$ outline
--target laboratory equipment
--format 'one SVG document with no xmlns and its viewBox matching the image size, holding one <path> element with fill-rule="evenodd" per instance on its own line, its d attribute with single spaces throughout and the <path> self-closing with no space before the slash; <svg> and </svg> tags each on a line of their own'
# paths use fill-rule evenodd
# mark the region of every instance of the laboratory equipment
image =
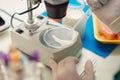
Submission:
<svg viewBox="0 0 120 80">
<path fill-rule="evenodd" d="M 37 63 L 37 70 L 38 68 L 37 72 L 37 76 L 39 80 L 45 80 L 44 76 L 45 78 L 45 67 L 42 63 L 38 62 L 40 63 Z"/>
<path fill-rule="evenodd" d="M 39 59 L 39 52 L 36 50 L 34 50 L 30 55 L 30 61 L 29 65 L 31 68 L 29 71 L 29 72 L 31 75 L 29 76 L 33 76 L 33 78 L 34 80 L 38 80 L 37 77 L 38 79 L 37 74 L 37 63 Z"/>
<path fill-rule="evenodd" d="M 10 59 L 11 61 L 10 66 L 13 71 L 18 72 L 21 70 L 22 70 L 22 66 L 20 60 L 21 52 L 16 49 L 13 47 L 10 52 Z"/>
<path fill-rule="evenodd" d="M 85 13 L 83 10 L 84 6 L 85 8 L 85 4 L 86 3 L 82 4 L 79 6 L 69 5 L 67 11 L 67 15 L 62 19 L 62 23 L 67 26 L 77 31 L 82 39 L 84 38 L 85 31 L 86 27 L 86 23 L 88 19 L 91 14 L 91 10 L 89 8 Z"/>
<path fill-rule="evenodd" d="M 23 23 L 22 23 L 17 27 L 16 27 L 11 31 L 12 43 L 16 45 L 17 48 L 28 55 L 30 55 L 31 52 L 35 50 L 38 50 L 40 53 L 41 58 L 39 60 L 45 64 L 49 65 L 48 64 L 48 60 L 51 58 L 52 58 L 57 62 L 58 62 L 62 59 L 68 56 L 74 56 L 79 58 L 81 54 L 82 46 L 81 40 L 79 36 L 79 33 L 73 29 L 68 28 L 63 25 L 52 20 L 46 17 L 40 16 L 38 17 L 40 18 L 33 18 L 32 16 L 32 12 L 31 10 L 28 14 L 28 20 Z M 32 4 L 31 0 L 28 0 L 28 7 L 29 9 L 32 8 Z"/>
<path fill-rule="evenodd" d="M 5 22 L 4 18 L 0 16 L 0 35 L 2 33 L 9 28 L 9 25 Z"/>
<path fill-rule="evenodd" d="M 119 38 L 120 35 L 114 32 L 110 27 L 106 25 L 102 22 L 99 20 L 100 19 L 96 17 L 94 13 L 93 15 L 93 21 L 94 35 L 95 39 L 100 42 L 106 44 L 120 44 L 120 36 Z M 115 29 L 115 28 L 114 27 L 114 29 Z M 118 29 L 118 31 L 119 31 L 119 30 Z"/>
<path fill-rule="evenodd" d="M 0 18 L 0 26 L 5 24 L 5 22 L 3 18 L 1 16 Z"/>
<path fill-rule="evenodd" d="M 55 19 L 59 19 L 63 18 L 66 14 L 66 11 L 68 6 L 69 0 L 45 0 L 46 9 L 47 11 L 48 17 L 52 18 L 54 20 Z"/>
</svg>

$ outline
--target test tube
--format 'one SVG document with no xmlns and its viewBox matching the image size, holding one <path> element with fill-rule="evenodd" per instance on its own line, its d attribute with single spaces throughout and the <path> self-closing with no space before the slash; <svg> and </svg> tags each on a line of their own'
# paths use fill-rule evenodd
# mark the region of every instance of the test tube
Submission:
<svg viewBox="0 0 120 80">
<path fill-rule="evenodd" d="M 31 53 L 30 58 L 30 62 L 31 72 L 34 80 L 37 80 L 37 63 L 39 60 L 39 56 L 40 54 L 38 50 L 35 50 Z"/>
<path fill-rule="evenodd" d="M 23 72 L 23 68 L 20 60 L 21 52 L 16 49 L 15 46 L 12 46 L 10 52 L 10 61 L 11 59 L 10 66 L 12 73 L 13 71 L 13 76 L 11 77 L 14 77 L 14 80 L 23 80 L 24 77 Z"/>
<path fill-rule="evenodd" d="M 1 74 L 4 79 L 1 80 L 11 80 L 7 77 L 9 77 L 9 68 L 8 67 L 9 57 L 6 53 L 2 52 L 0 52 L 0 62 Z"/>
<path fill-rule="evenodd" d="M 44 63 L 38 62 L 37 65 L 37 76 L 38 80 L 44 80 L 44 76 L 45 72 L 44 74 L 45 66 L 42 64 Z"/>
<path fill-rule="evenodd" d="M 16 71 L 20 69 L 21 67 L 20 62 L 21 64 L 20 59 L 20 53 L 17 51 L 10 53 L 11 64 L 13 65 L 11 65 L 13 70 Z"/>
<path fill-rule="evenodd" d="M 0 80 L 6 80 L 5 77 L 6 74 L 5 73 L 4 67 L 3 64 L 2 65 L 0 60 Z"/>
</svg>

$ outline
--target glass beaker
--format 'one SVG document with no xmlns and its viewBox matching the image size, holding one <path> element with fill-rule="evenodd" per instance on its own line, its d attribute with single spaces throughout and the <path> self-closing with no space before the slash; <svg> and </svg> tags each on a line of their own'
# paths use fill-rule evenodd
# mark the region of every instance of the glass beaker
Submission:
<svg viewBox="0 0 120 80">
<path fill-rule="evenodd" d="M 78 32 L 79 32 L 81 38 L 84 38 L 84 36 L 86 25 L 87 20 L 91 14 L 91 10 L 89 8 L 85 13 L 83 10 L 84 6 L 85 8 L 85 3 L 79 6 L 69 5 L 68 7 L 67 14 L 62 20 L 62 24 L 66 25 L 68 27 L 72 28 Z"/>
</svg>

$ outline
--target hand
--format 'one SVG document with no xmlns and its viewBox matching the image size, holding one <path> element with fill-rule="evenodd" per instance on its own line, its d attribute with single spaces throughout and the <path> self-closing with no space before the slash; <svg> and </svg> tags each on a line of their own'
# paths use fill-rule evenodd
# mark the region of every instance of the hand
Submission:
<svg viewBox="0 0 120 80">
<path fill-rule="evenodd" d="M 68 57 L 64 59 L 57 64 L 52 58 L 49 62 L 49 63 L 53 73 L 53 80 L 82 80 L 78 74 L 76 70 L 76 64 L 78 63 L 78 59 L 77 59 L 74 57 Z M 93 67 L 91 61 L 87 61 L 85 65 L 85 80 L 94 80 L 94 76 Z"/>
<path fill-rule="evenodd" d="M 90 6 L 92 10 L 101 21 L 102 21 L 107 25 L 108 25 L 112 22 L 117 18 L 120 16 L 120 0 L 87 0 L 87 2 Z"/>
</svg>

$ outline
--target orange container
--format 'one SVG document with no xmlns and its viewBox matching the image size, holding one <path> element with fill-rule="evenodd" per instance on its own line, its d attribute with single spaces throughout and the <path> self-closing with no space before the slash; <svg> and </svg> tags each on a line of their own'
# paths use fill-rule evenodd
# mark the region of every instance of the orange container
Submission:
<svg viewBox="0 0 120 80">
<path fill-rule="evenodd" d="M 99 42 L 106 43 L 116 44 L 120 44 L 120 35 L 119 35 L 115 33 L 106 25 L 98 19 L 95 15 L 94 13 L 93 16 L 93 21 L 94 31 L 94 35 L 95 39 L 99 41 Z"/>
</svg>

